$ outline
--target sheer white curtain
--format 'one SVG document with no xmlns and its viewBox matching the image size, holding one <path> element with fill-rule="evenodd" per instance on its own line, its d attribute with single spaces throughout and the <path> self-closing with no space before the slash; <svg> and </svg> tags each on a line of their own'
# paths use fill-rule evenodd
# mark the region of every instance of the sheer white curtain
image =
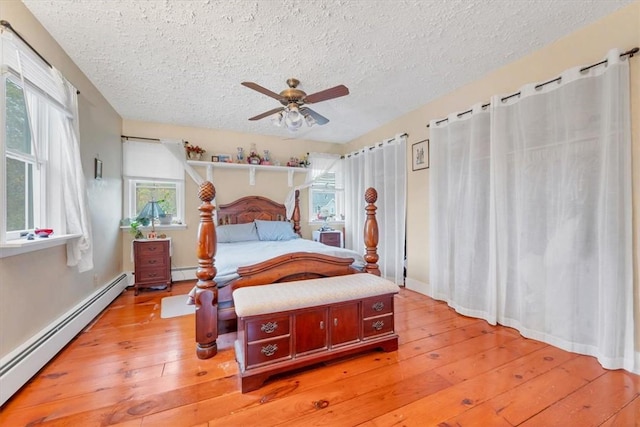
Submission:
<svg viewBox="0 0 640 427">
<path fill-rule="evenodd" d="M 632 263 L 631 148 L 630 96 L 628 61 L 620 59 L 618 50 L 608 54 L 608 64 L 582 72 L 577 68 L 566 71 L 559 82 L 537 87 L 533 84 L 522 87 L 519 97 L 492 97 L 490 111 L 490 147 L 486 146 L 487 130 L 486 115 L 475 110 L 469 119 L 457 120 L 454 115 L 446 126 L 431 125 L 430 227 L 431 271 L 430 279 L 434 297 L 444 300 L 461 312 L 516 328 L 524 335 L 567 350 L 596 357 L 603 367 L 640 373 L 640 353 L 635 350 L 634 342 L 638 320 L 634 316 Z"/>
<path fill-rule="evenodd" d="M 53 118 L 60 120 L 61 133 L 60 137 L 61 171 L 62 175 L 61 182 L 63 193 L 67 233 L 82 235 L 77 239 L 71 240 L 67 245 L 67 266 L 78 266 L 78 271 L 83 272 L 93 269 L 93 255 L 91 226 L 85 179 L 80 153 L 78 119 L 77 89 L 62 76 L 58 70 L 53 69 L 54 76 L 58 83 L 59 98 L 70 114 L 64 114 L 54 115 Z"/>
<path fill-rule="evenodd" d="M 430 124 L 430 153 L 431 157 L 430 178 L 430 231 L 431 247 L 438 249 L 430 251 L 430 283 L 433 297 L 445 301 L 462 314 L 481 318 L 496 324 L 495 301 L 496 288 L 488 284 L 489 264 L 489 213 L 490 191 L 489 181 L 490 165 L 490 113 L 479 104 L 473 107 L 472 112 L 459 117 L 454 113 L 444 122 Z"/>
<path fill-rule="evenodd" d="M 640 361 L 634 351 L 631 198 L 631 135 L 628 61 L 620 59 L 618 50 L 608 54 L 608 65 L 595 67 L 583 74 L 578 67 L 564 72 L 560 84 L 549 84 L 537 90 L 533 84 L 523 87 L 519 98 L 503 102 L 497 97 L 491 100 L 492 124 L 493 179 L 495 192 L 496 282 L 499 298 L 498 306 L 500 323 L 517 328 L 522 334 L 574 352 L 595 356 L 605 368 L 621 368 L 640 373 Z"/>
<path fill-rule="evenodd" d="M 406 135 L 398 135 L 393 139 L 362 150 L 347 157 L 345 166 L 346 232 L 345 246 L 363 253 L 365 249 L 362 234 L 364 229 L 365 209 L 364 192 L 369 187 L 375 188 L 378 194 L 376 218 L 379 226 L 378 262 L 382 275 L 398 284 L 402 284 L 404 279 L 404 255 L 406 212 Z"/>
</svg>

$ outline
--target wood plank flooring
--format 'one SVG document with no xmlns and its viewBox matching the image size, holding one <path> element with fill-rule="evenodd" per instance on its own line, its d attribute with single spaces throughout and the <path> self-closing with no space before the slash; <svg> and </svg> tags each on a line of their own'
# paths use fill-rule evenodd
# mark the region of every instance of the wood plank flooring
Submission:
<svg viewBox="0 0 640 427">
<path fill-rule="evenodd" d="M 640 377 L 621 370 L 605 371 L 592 357 L 580 356 L 521 336 L 514 330 L 459 315 L 443 303 L 404 289 L 396 298 L 396 328 L 400 337 L 400 349 L 389 353 L 375 351 L 283 375 L 267 382 L 261 389 L 241 395 L 233 348 L 234 334 L 223 334 L 218 341 L 219 353 L 209 361 L 195 358 L 194 314 L 168 319 L 160 318 L 161 297 L 188 293 L 194 282 L 175 283 L 172 292 L 150 290 L 135 297 L 132 290 L 126 291 L 0 410 L 0 426 L 52 425 L 57 426 L 315 426 L 528 426 L 640 426 Z"/>
</svg>

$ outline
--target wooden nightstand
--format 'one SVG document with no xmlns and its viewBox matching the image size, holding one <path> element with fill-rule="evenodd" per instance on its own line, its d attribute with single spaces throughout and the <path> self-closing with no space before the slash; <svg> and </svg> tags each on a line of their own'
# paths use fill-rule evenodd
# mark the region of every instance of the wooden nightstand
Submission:
<svg viewBox="0 0 640 427">
<path fill-rule="evenodd" d="M 170 257 L 171 252 L 170 239 L 153 239 L 151 240 L 133 240 L 133 246 L 134 268 L 134 285 L 135 295 L 138 295 L 140 288 L 148 288 L 161 286 L 164 285 L 170 292 L 172 285 L 171 272 L 170 268 L 171 264 Z"/>
<path fill-rule="evenodd" d="M 317 241 L 330 246 L 343 247 L 343 239 L 342 232 L 338 230 L 333 230 L 323 231 L 317 230 L 312 232 L 313 241 Z"/>
</svg>

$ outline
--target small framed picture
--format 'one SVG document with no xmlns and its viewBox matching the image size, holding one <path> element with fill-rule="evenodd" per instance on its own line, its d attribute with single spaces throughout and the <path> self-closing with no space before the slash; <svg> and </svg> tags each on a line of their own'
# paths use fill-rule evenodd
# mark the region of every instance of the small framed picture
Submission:
<svg viewBox="0 0 640 427">
<path fill-rule="evenodd" d="M 211 156 L 211 161 L 214 162 L 218 162 L 220 161 L 219 156 L 215 155 Z"/>
<path fill-rule="evenodd" d="M 102 161 L 97 158 L 95 158 L 94 161 L 94 176 L 96 180 L 102 179 Z"/>
<path fill-rule="evenodd" d="M 412 145 L 412 170 L 414 171 L 429 168 L 429 139 L 420 141 Z"/>
</svg>

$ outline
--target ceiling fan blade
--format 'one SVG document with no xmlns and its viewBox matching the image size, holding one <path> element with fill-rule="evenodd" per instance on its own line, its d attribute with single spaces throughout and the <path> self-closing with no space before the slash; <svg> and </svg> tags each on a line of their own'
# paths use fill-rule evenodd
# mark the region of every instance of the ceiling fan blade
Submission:
<svg viewBox="0 0 640 427">
<path fill-rule="evenodd" d="M 261 119 L 267 117 L 276 113 L 283 110 L 285 108 L 283 107 L 278 107 L 253 117 L 249 118 L 250 121 L 260 120 Z"/>
<path fill-rule="evenodd" d="M 303 99 L 305 103 L 315 103 L 347 95 L 350 93 L 347 87 L 343 85 L 339 85 L 307 96 Z"/>
<path fill-rule="evenodd" d="M 263 94 L 273 98 L 279 100 L 279 101 L 283 99 L 283 97 L 276 93 L 257 84 L 252 82 L 242 82 L 241 84 L 249 88 L 259 92 Z"/>
<path fill-rule="evenodd" d="M 301 109 L 300 107 L 300 112 L 304 115 L 308 114 L 312 117 L 313 117 L 317 124 L 319 125 L 323 125 L 329 122 L 329 121 L 330 120 L 311 109 L 307 107 L 302 107 Z"/>
</svg>

